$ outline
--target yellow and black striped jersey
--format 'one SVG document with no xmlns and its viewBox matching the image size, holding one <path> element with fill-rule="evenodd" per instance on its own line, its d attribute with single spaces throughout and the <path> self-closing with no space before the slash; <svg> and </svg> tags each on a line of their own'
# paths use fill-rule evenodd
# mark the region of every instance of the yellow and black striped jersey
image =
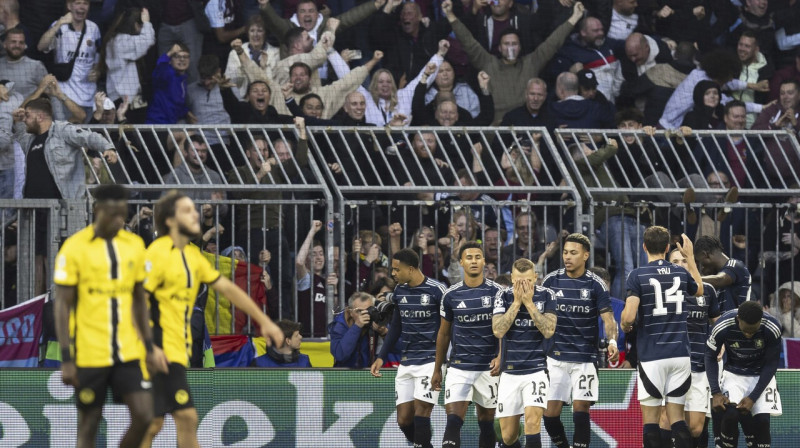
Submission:
<svg viewBox="0 0 800 448">
<path fill-rule="evenodd" d="M 107 240 L 96 236 L 93 226 L 89 226 L 67 239 L 58 254 L 54 274 L 54 281 L 57 285 L 77 287 L 77 299 L 75 308 L 70 312 L 70 335 L 74 345 L 74 356 L 77 367 L 108 367 L 117 363 L 138 360 L 144 357 L 144 346 L 134 324 L 133 311 L 133 292 L 136 284 L 145 280 L 144 262 L 145 248 L 142 238 L 134 234 L 121 229 L 114 238 Z"/>
<path fill-rule="evenodd" d="M 173 241 L 170 236 L 163 236 L 151 243 L 146 252 L 146 273 L 145 289 L 151 294 L 150 299 L 151 324 L 153 328 L 155 344 L 162 348 L 169 362 L 188 366 L 191 353 L 192 340 L 191 331 L 191 316 L 200 285 L 213 283 L 219 279 L 220 274 L 201 253 L 198 247 L 190 244 L 181 249 L 174 246 Z"/>
</svg>

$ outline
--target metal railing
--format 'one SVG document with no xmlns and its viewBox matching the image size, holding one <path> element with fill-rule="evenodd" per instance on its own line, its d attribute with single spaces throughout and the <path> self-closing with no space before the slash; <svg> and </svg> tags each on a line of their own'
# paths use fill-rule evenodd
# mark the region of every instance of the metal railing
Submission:
<svg viewBox="0 0 800 448">
<path fill-rule="evenodd" d="M 450 225 L 460 216 L 468 221 L 461 210 L 468 210 L 474 219 L 474 231 L 463 231 L 465 239 L 473 238 L 485 229 L 498 229 L 496 240 L 513 241 L 518 214 L 525 213 L 534 218 L 527 220 L 528 235 L 533 235 L 537 222 L 552 220 L 548 207 L 556 207 L 579 214 L 581 200 L 549 133 L 543 128 L 465 128 L 417 127 L 398 129 L 329 127 L 312 130 L 310 137 L 315 154 L 336 198 L 339 221 L 346 224 L 337 228 L 337 240 L 349 245 L 364 229 L 374 234 L 398 222 L 403 230 L 402 246 L 418 244 L 408 235 L 430 228 L 431 241 L 442 241 L 444 249 L 452 247 L 447 240 Z M 339 276 L 344 279 L 347 266 L 344 251 L 340 251 Z M 538 242 L 528 241 L 522 245 L 532 259 Z M 347 294 L 346 285 L 340 282 L 339 298 L 342 308 Z M 347 280 L 361 286 L 360 269 Z M 431 255 L 438 266 L 438 244 Z M 433 276 L 442 280 L 442 269 L 437 269 Z M 487 215 L 494 215 L 493 222 L 487 223 Z M 561 227 L 549 233 L 556 234 Z"/>
<path fill-rule="evenodd" d="M 703 219 L 745 214 L 744 231 L 722 222 L 713 231 L 726 235 L 743 235 L 748 242 L 742 256 L 754 270 L 771 262 L 766 252 L 776 252 L 775 272 L 796 260 L 764 247 L 764 228 L 771 213 L 797 206 L 787 198 L 799 196 L 800 166 L 791 163 L 800 153 L 797 141 L 790 133 L 746 131 L 742 140 L 721 131 L 699 131 L 681 140 L 662 131 L 648 137 L 643 131 L 557 130 L 552 136 L 543 128 L 308 128 L 308 164 L 297 158 L 297 133 L 292 126 L 88 126 L 116 144 L 120 163 L 110 164 L 97 154 L 85 154 L 89 189 L 100 183 L 115 182 L 127 185 L 137 194 L 131 203 L 144 228 L 156 198 L 169 189 L 180 188 L 197 202 L 207 222 L 225 229 L 198 241 L 219 266 L 224 248 L 242 246 L 252 265 L 260 265 L 260 249 L 271 249 L 270 274 L 278 297 L 267 295 L 264 307 L 274 316 L 302 319 L 313 328 L 321 315 L 300 306 L 295 260 L 314 220 L 324 223 L 317 236 L 324 250 L 324 267 L 316 272 L 324 279 L 325 320 L 344 307 L 348 294 L 387 274 L 392 252 L 401 247 L 418 247 L 429 276 L 447 281 L 460 274 L 450 252 L 456 244 L 453 231 L 465 239 L 479 239 L 498 274 L 506 270 L 507 260 L 526 255 L 545 273 L 560 266 L 560 235 L 576 230 L 592 236 L 609 269 L 625 265 L 625 255 L 612 263 L 612 246 L 621 242 L 604 223 L 628 216 L 621 233 L 640 238 L 642 228 L 657 223 L 677 232 L 697 232 L 713 228 Z M 52 273 L 54 255 L 62 240 L 90 222 L 88 201 L 4 201 L 0 205 L 20 209 L 17 262 L 21 266 L 33 267 L 33 246 L 31 208 L 49 209 L 46 271 Z M 353 240 L 381 237 L 381 252 L 369 270 L 361 270 L 361 255 L 352 258 Z M 576 151 L 573 142 L 584 142 L 591 152 L 601 149 L 610 137 L 618 140 L 617 154 L 592 168 L 590 151 Z M 34 279 L 27 268 L 16 270 L 19 297 L 32 297 Z M 690 187 L 697 193 L 690 207 L 706 225 L 690 225 L 682 194 Z M 761 290 L 769 289 L 782 278 L 770 270 L 768 274 L 755 273 Z M 718 200 L 732 186 L 737 186 L 742 202 L 729 205 Z M 241 283 L 252 296 L 258 270 L 247 270 Z M 181 137 L 194 132 L 203 144 L 182 145 Z M 258 173 L 267 158 L 284 159 L 265 173 Z M 705 173 L 709 165 L 728 177 L 728 184 Z M 217 320 L 214 325 L 218 332 L 239 330 L 233 320 L 228 328 Z M 319 298 L 312 285 L 310 308 Z M 722 242 L 733 253 L 734 239 Z M 153 230 L 136 228 L 144 236 Z M 0 239 L 7 239 L 3 224 Z M 216 316 L 223 314 L 217 301 Z M 252 180 L 263 175 L 263 183 Z"/>
</svg>

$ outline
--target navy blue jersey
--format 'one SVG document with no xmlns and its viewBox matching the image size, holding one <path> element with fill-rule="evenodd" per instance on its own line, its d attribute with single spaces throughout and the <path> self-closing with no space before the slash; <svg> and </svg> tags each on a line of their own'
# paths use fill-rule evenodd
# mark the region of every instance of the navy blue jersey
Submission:
<svg viewBox="0 0 800 448">
<path fill-rule="evenodd" d="M 662 259 L 653 261 L 632 271 L 627 280 L 628 297 L 635 296 L 639 298 L 637 333 L 637 352 L 640 362 L 690 356 L 687 329 L 688 308 L 685 301 L 685 296 L 692 296 L 696 294 L 698 286 L 686 269 Z"/>
<path fill-rule="evenodd" d="M 738 310 L 731 310 L 724 313 L 715 324 L 707 341 L 707 347 L 717 355 L 724 344 L 726 355 L 726 361 L 723 369 L 739 375 L 750 376 L 760 376 L 765 365 L 776 362 L 780 355 L 781 347 L 781 327 L 779 321 L 768 313 L 764 312 L 761 326 L 752 338 L 747 338 L 739 328 L 737 318 Z"/>
<path fill-rule="evenodd" d="M 714 319 L 720 316 L 719 302 L 717 292 L 710 284 L 704 283 L 703 288 L 704 292 L 703 296 L 699 297 L 690 296 L 686 298 L 688 308 L 687 327 L 690 345 L 691 361 L 691 366 L 692 372 L 705 372 L 705 361 L 706 343 L 708 339 L 709 331 L 709 319 Z"/>
<path fill-rule="evenodd" d="M 401 284 L 396 286 L 392 300 L 398 308 L 401 320 L 401 339 L 403 343 L 401 349 L 401 365 L 420 365 L 435 361 L 436 339 L 439 328 L 440 321 L 437 311 L 441 305 L 441 299 L 446 288 L 442 283 L 426 277 L 422 283 L 415 287 L 411 287 L 407 284 Z"/>
<path fill-rule="evenodd" d="M 503 352 L 502 371 L 508 374 L 521 375 L 546 370 L 546 339 L 536 326 L 525 306 L 521 306 L 512 325 L 507 332 L 503 340 Z M 552 290 L 536 285 L 532 300 L 534 304 L 541 313 L 556 314 L 556 301 Z M 513 290 L 509 288 L 499 292 L 495 298 L 493 315 L 503 315 L 514 300 Z"/>
<path fill-rule="evenodd" d="M 552 345 L 549 356 L 560 361 L 579 362 L 596 362 L 598 353 L 598 317 L 600 313 L 612 311 L 609 293 L 603 281 L 594 273 L 588 270 L 580 277 L 572 279 L 568 276 L 565 269 L 560 269 L 551 273 L 544 278 L 542 286 L 553 290 L 556 300 L 557 328 L 552 340 Z"/>
<path fill-rule="evenodd" d="M 720 272 L 728 275 L 734 281 L 731 285 L 719 291 L 721 307 L 722 312 L 738 309 L 739 305 L 745 301 L 751 300 L 751 277 L 749 271 L 746 266 L 742 261 L 735 259 L 730 259 Z"/>
<path fill-rule="evenodd" d="M 440 311 L 442 318 L 452 323 L 452 348 L 449 365 L 462 370 L 475 371 L 489 371 L 491 361 L 497 354 L 498 341 L 493 334 L 492 327 L 492 315 L 494 300 L 498 292 L 504 288 L 490 280 L 486 279 L 482 284 L 474 288 L 466 286 L 462 281 L 446 290 L 443 297 Z"/>
</svg>

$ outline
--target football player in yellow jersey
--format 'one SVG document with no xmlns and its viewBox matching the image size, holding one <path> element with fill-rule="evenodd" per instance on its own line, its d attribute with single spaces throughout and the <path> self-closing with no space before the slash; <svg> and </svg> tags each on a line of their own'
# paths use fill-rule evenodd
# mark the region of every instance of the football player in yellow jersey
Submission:
<svg viewBox="0 0 800 448">
<path fill-rule="evenodd" d="M 140 360 L 146 355 L 148 370 L 167 372 L 167 362 L 162 352 L 154 350 L 143 283 L 145 277 L 144 244 L 141 238 L 122 229 L 127 215 L 127 189 L 118 185 L 106 185 L 95 188 L 94 223 L 66 240 L 58 255 L 54 273 L 55 291 L 54 313 L 57 335 L 61 349 L 63 383 L 75 386 L 78 412 L 77 448 L 94 447 L 107 390 L 110 386 L 115 398 L 124 401 L 130 411 L 131 423 L 119 446 L 125 448 L 139 447 L 153 418 L 153 401 L 149 376 L 142 369 Z"/>
<path fill-rule="evenodd" d="M 154 225 L 160 237 L 151 244 L 146 253 L 146 275 L 145 288 L 149 295 L 151 316 L 156 350 L 162 349 L 169 363 L 168 373 L 154 374 L 153 381 L 155 416 L 141 447 L 150 447 L 153 440 L 162 427 L 164 415 L 170 412 L 175 422 L 178 448 L 195 448 L 199 446 L 196 434 L 198 419 L 187 382 L 186 371 L 191 354 L 191 315 L 200 284 L 205 283 L 227 299 L 237 308 L 248 314 L 259 326 L 268 346 L 273 343 L 279 347 L 284 341 L 283 333 L 246 293 L 226 277 L 222 276 L 190 241 L 201 234 L 199 214 L 193 200 L 178 191 L 171 191 L 161 198 L 155 205 Z"/>
</svg>

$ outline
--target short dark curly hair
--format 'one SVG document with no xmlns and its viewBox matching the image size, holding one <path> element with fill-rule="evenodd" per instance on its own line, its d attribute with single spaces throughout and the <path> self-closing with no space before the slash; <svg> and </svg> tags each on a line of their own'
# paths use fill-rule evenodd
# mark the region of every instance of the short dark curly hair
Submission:
<svg viewBox="0 0 800 448">
<path fill-rule="evenodd" d="M 700 58 L 700 66 L 706 73 L 710 79 L 720 82 L 724 84 L 740 75 L 742 70 L 742 64 L 737 55 L 731 51 L 726 49 L 716 49 L 707 53 Z"/>
</svg>

